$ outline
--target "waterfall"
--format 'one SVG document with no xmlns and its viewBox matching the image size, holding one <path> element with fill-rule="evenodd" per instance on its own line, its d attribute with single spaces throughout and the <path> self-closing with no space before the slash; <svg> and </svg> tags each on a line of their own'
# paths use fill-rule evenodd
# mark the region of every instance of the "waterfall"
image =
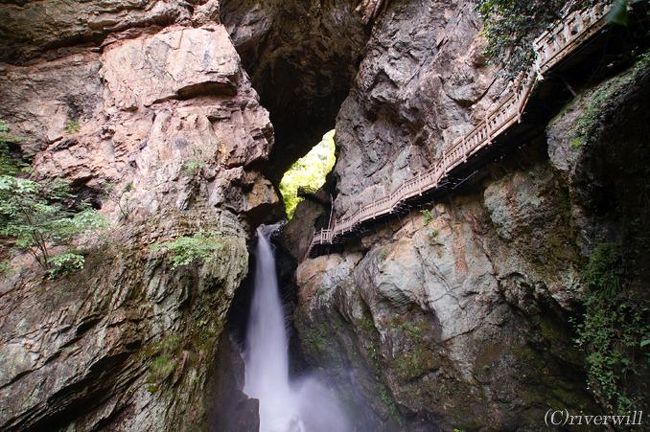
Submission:
<svg viewBox="0 0 650 432">
<path fill-rule="evenodd" d="M 260 226 L 257 230 L 257 240 L 254 285 L 254 291 L 249 317 L 245 351 L 245 380 L 244 391 L 249 397 L 258 399 L 260 406 L 260 432 L 345 432 L 350 430 L 347 421 L 336 397 L 325 387 L 312 377 L 308 377 L 296 382 L 290 382 L 288 360 L 288 338 L 284 314 L 279 294 L 273 249 L 269 238 L 277 226 Z"/>
</svg>

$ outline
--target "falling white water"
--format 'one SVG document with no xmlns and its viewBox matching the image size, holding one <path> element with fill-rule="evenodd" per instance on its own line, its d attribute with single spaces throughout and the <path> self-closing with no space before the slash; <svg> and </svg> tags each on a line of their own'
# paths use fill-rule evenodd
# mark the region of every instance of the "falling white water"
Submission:
<svg viewBox="0 0 650 432">
<path fill-rule="evenodd" d="M 288 361 L 288 340 L 284 315 L 278 289 L 273 251 L 269 238 L 276 226 L 262 226 L 257 229 L 258 239 L 256 256 L 254 293 L 249 317 L 245 355 L 245 382 L 244 391 L 248 396 L 259 400 L 260 408 L 260 432 L 349 432 L 349 426 L 335 396 L 315 379 L 308 378 L 296 383 L 290 383 Z"/>
</svg>

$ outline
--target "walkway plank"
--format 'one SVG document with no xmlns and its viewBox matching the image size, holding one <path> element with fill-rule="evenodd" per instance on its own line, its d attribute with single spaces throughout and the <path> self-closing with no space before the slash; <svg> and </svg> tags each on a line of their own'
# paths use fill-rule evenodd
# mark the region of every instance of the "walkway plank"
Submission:
<svg viewBox="0 0 650 432">
<path fill-rule="evenodd" d="M 442 157 L 432 168 L 401 184 L 391 193 L 360 208 L 356 212 L 341 219 L 334 219 L 328 229 L 322 229 L 314 235 L 307 256 L 315 246 L 335 244 L 345 234 L 357 231 L 364 223 L 385 215 L 399 214 L 399 209 L 409 199 L 437 189 L 447 180 L 450 172 L 480 150 L 490 146 L 494 140 L 520 121 L 535 86 L 553 68 L 606 26 L 606 13 L 607 3 L 602 3 L 590 8 L 572 12 L 537 38 L 534 43 L 535 61 L 531 69 L 521 75 L 511 83 L 509 93 L 487 111 L 486 118 L 463 136 L 457 138 L 449 148 L 445 149 Z"/>
</svg>

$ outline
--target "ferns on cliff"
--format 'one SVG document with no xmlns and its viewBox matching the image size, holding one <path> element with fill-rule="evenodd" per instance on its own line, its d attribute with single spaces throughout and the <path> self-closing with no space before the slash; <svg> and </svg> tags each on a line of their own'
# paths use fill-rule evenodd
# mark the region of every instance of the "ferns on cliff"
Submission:
<svg viewBox="0 0 650 432">
<path fill-rule="evenodd" d="M 194 262 L 206 260 L 223 247 L 223 243 L 219 237 L 220 233 L 206 233 L 201 232 L 188 236 L 183 236 L 170 241 L 155 244 L 151 246 L 151 251 L 156 252 L 161 251 L 168 257 L 173 269 L 191 264 Z"/>
<path fill-rule="evenodd" d="M 589 386 L 601 404 L 613 412 L 624 414 L 635 407 L 638 401 L 629 391 L 636 386 L 632 384 L 642 375 L 641 370 L 647 369 L 650 358 L 648 347 L 650 343 L 650 325 L 648 321 L 650 310 L 646 302 L 625 283 L 625 259 L 619 244 L 605 243 L 598 246 L 592 254 L 582 277 L 588 289 L 584 302 L 584 316 L 576 323 L 577 337 L 576 342 L 586 353 L 586 357 Z"/>
</svg>

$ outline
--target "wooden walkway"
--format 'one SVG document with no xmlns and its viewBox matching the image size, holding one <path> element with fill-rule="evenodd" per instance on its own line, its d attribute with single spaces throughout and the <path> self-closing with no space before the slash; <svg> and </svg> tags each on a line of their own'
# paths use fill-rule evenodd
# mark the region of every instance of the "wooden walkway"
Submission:
<svg viewBox="0 0 650 432">
<path fill-rule="evenodd" d="M 591 8 L 577 11 L 569 14 L 557 24 L 545 32 L 534 41 L 535 62 L 531 69 L 510 84 L 508 94 L 489 109 L 484 120 L 463 136 L 456 139 L 451 146 L 444 150 L 442 158 L 437 161 L 434 167 L 403 183 L 387 196 L 362 207 L 352 214 L 340 219 L 332 220 L 328 229 L 323 229 L 315 234 L 307 254 L 309 255 L 314 247 L 338 243 L 345 235 L 356 232 L 365 224 L 379 217 L 398 213 L 408 200 L 439 188 L 445 181 L 450 172 L 467 161 L 470 156 L 491 145 L 493 140 L 519 122 L 537 82 L 541 80 L 546 73 L 563 60 L 586 41 L 605 27 L 607 2 Z"/>
</svg>

